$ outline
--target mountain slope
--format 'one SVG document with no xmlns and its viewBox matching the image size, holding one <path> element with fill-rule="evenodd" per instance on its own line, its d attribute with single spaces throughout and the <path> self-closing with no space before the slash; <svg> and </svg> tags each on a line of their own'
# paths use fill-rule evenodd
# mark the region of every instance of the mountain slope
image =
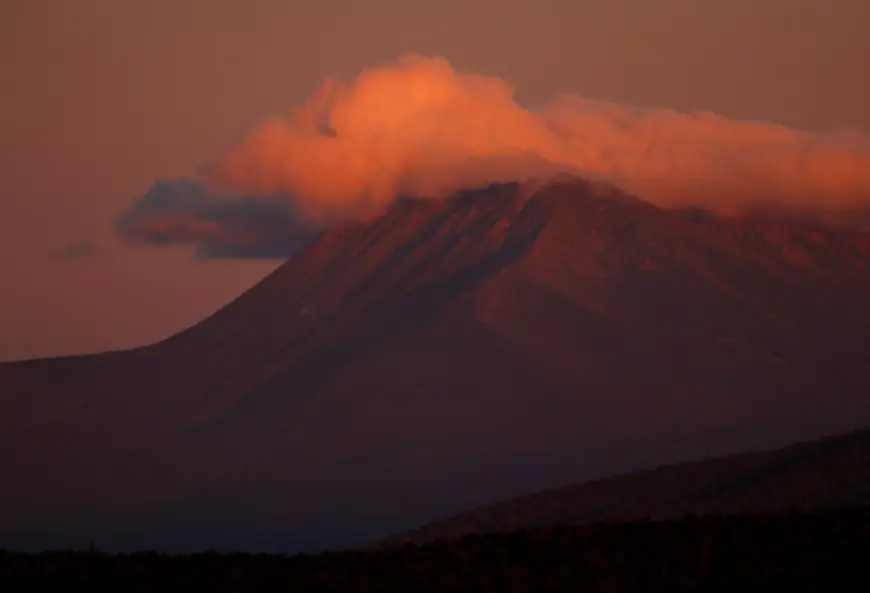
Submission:
<svg viewBox="0 0 870 593">
<path fill-rule="evenodd" d="M 0 365 L 0 446 L 11 452 L 0 468 L 11 486 L 0 491 L 0 525 L 80 538 L 95 532 L 120 546 L 138 546 L 131 534 L 151 533 L 159 545 L 181 545 L 168 533 L 184 532 L 194 547 L 261 544 L 241 534 L 280 531 L 283 546 L 306 549 L 359 543 L 449 514 L 528 492 L 656 464 L 775 445 L 870 424 L 870 376 L 865 372 L 870 324 L 870 235 L 772 221 L 727 219 L 659 209 L 605 186 L 574 179 L 539 186 L 507 184 L 461 193 L 447 200 L 403 200 L 379 219 L 326 232 L 266 279 L 207 320 L 163 342 L 130 352 Z"/>
<path fill-rule="evenodd" d="M 685 514 L 723 514 L 810 511 L 870 504 L 870 429 L 793 445 L 776 450 L 745 453 L 709 460 L 680 463 L 538 493 L 461 514 L 379 542 L 378 546 L 386 547 L 411 543 L 420 545 L 440 539 L 451 540 L 472 533 L 509 532 L 548 526 L 614 521 L 679 518 Z"/>
</svg>

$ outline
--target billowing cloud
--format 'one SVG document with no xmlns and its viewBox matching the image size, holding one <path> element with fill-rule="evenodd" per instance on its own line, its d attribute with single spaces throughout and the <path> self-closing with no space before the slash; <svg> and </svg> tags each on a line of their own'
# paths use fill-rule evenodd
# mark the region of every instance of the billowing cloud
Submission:
<svg viewBox="0 0 870 593">
<path fill-rule="evenodd" d="M 516 103 L 512 87 L 498 78 L 456 72 L 445 59 L 410 55 L 384 66 L 365 70 L 350 82 L 330 78 L 307 102 L 286 116 L 263 122 L 209 164 L 203 185 L 180 184 L 173 192 L 158 185 L 151 192 L 171 194 L 176 207 L 128 214 L 128 221 L 141 237 L 199 243 L 207 254 L 216 254 L 219 246 L 237 246 L 259 240 L 261 247 L 299 233 L 299 229 L 316 229 L 336 220 L 374 215 L 401 195 L 438 195 L 487 182 L 519 180 L 560 170 L 604 178 L 661 206 L 698 205 L 731 214 L 754 209 L 787 209 L 796 213 L 866 211 L 870 200 L 870 138 L 857 132 L 808 133 L 765 122 L 735 121 L 706 112 L 688 114 L 666 109 L 648 109 L 565 95 L 533 110 Z M 178 197 L 189 190 L 196 198 Z"/>
</svg>

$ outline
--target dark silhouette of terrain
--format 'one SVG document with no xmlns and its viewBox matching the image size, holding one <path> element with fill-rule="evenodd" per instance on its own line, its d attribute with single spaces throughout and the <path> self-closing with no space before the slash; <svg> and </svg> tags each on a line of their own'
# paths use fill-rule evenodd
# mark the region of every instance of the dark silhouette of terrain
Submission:
<svg viewBox="0 0 870 593">
<path fill-rule="evenodd" d="M 148 552 L 114 557 L 97 553 L 49 552 L 36 555 L 0 553 L 0 571 L 5 591 L 150 591 L 171 592 L 205 591 L 242 593 L 250 591 L 307 591 L 352 593 L 369 591 L 424 592 L 467 591 L 476 593 L 525 591 L 644 592 L 687 592 L 708 593 L 781 591 L 831 593 L 865 592 L 870 586 L 870 574 L 866 566 L 866 552 L 870 547 L 870 510 L 866 507 L 827 513 L 690 518 L 675 521 L 567 526 L 502 534 L 471 535 L 450 543 L 438 542 L 422 547 L 408 546 L 383 551 L 357 552 L 350 551 L 291 557 L 287 556 L 207 553 L 191 556 L 171 556 Z"/>
<path fill-rule="evenodd" d="M 738 454 L 718 459 L 681 463 L 547 491 L 478 509 L 378 542 L 377 547 L 395 546 L 410 543 L 421 545 L 437 540 L 458 539 L 467 534 L 508 532 L 550 526 L 647 519 L 658 520 L 677 518 L 687 514 L 712 515 L 802 511 L 806 512 L 855 506 L 870 506 L 870 429 L 793 445 L 777 450 Z"/>
<path fill-rule="evenodd" d="M 445 200 L 405 200 L 377 219 L 323 232 L 278 270 L 210 318 L 162 342 L 130 351 L 0 364 L 0 546 L 18 549 L 83 546 L 93 538 L 110 550 L 309 550 L 359 545 L 449 515 L 520 495 L 661 464 L 776 446 L 870 425 L 870 307 L 870 235 L 760 217 L 736 219 L 663 210 L 601 184 L 567 179 L 539 186 L 504 184 L 461 193 Z"/>
</svg>

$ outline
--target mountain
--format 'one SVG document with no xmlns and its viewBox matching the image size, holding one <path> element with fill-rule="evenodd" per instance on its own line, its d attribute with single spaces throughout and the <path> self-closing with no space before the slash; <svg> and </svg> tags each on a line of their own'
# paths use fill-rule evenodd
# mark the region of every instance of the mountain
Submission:
<svg viewBox="0 0 870 593">
<path fill-rule="evenodd" d="M 769 447 L 870 425 L 870 339 L 870 235 L 766 218 L 724 218 L 696 212 L 664 210 L 603 184 L 572 178 L 541 184 L 502 184 L 456 194 L 448 200 L 402 200 L 378 219 L 324 231 L 274 273 L 211 317 L 165 341 L 141 349 L 90 356 L 33 360 L 0 365 L 0 451 L 0 546 L 45 548 L 98 541 L 103 549 L 155 547 L 171 550 L 221 548 L 308 550 L 357 545 L 453 514 L 519 495 L 661 464 Z"/>
<path fill-rule="evenodd" d="M 810 512 L 870 505 L 870 428 L 860 431 L 792 445 L 779 449 L 731 455 L 717 459 L 679 463 L 538 493 L 467 512 L 378 542 L 376 547 L 392 547 L 409 543 L 421 545 L 436 541 L 458 539 L 468 534 L 503 533 L 545 527 L 640 520 L 669 520 L 688 515 L 766 514 L 797 511 Z"/>
</svg>

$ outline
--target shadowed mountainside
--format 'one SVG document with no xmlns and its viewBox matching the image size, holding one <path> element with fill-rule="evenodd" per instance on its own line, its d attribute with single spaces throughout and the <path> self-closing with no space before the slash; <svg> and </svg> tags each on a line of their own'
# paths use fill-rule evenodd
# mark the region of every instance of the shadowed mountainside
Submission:
<svg viewBox="0 0 870 593">
<path fill-rule="evenodd" d="M 681 463 L 547 491 L 471 511 L 377 542 L 376 547 L 388 547 L 410 543 L 421 545 L 438 540 L 453 540 L 474 533 L 498 533 L 552 526 L 647 519 L 662 520 L 682 517 L 687 514 L 710 515 L 815 511 L 860 505 L 870 506 L 870 429 L 793 445 L 775 450 L 739 454 L 711 460 Z"/>
<path fill-rule="evenodd" d="M 315 549 L 360 544 L 425 522 L 518 495 L 658 464 L 774 446 L 869 425 L 870 235 L 760 219 L 733 219 L 664 210 L 605 186 L 572 179 L 544 185 L 504 184 L 458 194 L 447 200 L 403 200 L 378 219 L 324 232 L 273 274 L 208 319 L 161 343 L 132 351 L 0 364 L 0 441 L 4 486 L 0 491 L 0 547 L 80 545 L 96 536 L 107 547 Z"/>
</svg>

